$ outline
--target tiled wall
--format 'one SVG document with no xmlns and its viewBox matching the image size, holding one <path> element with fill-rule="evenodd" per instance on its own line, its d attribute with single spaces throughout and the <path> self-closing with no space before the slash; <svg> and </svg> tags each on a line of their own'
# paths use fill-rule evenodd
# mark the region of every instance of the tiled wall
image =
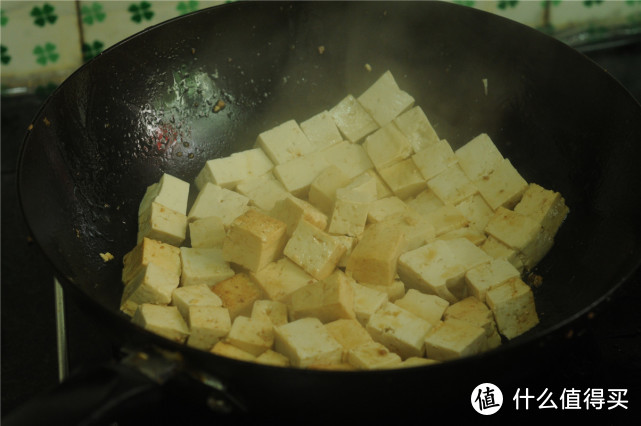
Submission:
<svg viewBox="0 0 641 426">
<path fill-rule="evenodd" d="M 179 15 L 226 2 L 209 0 L 167 1 L 141 1 L 137 0 L 121 1 L 1 1 L 1 81 L 3 94 L 19 93 L 27 91 L 49 91 L 63 80 L 83 63 L 113 44 L 147 27 Z M 451 0 L 457 3 L 495 13 L 549 33 L 571 44 L 584 43 L 630 33 L 641 33 L 641 0 Z"/>
</svg>

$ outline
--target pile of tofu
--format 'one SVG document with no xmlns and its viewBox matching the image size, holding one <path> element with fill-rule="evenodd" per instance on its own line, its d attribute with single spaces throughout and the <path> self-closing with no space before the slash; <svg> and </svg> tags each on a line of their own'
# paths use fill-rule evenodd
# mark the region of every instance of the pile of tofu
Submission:
<svg viewBox="0 0 641 426">
<path fill-rule="evenodd" d="M 480 134 L 456 150 L 438 135 L 413 97 L 400 88 L 389 70 L 357 98 L 350 94 L 333 107 L 300 123 L 290 120 L 258 135 L 255 148 L 208 161 L 194 181 L 198 195 L 188 206 L 189 183 L 167 173 L 147 189 L 139 207 L 138 245 L 123 257 L 121 310 L 141 327 L 180 343 L 226 357 L 278 366 L 338 370 L 357 370 L 416 366 L 474 355 L 494 348 L 536 326 L 539 321 L 532 290 L 521 278 L 551 250 L 555 235 L 569 211 L 561 194 L 526 181 L 486 134 Z"/>
</svg>

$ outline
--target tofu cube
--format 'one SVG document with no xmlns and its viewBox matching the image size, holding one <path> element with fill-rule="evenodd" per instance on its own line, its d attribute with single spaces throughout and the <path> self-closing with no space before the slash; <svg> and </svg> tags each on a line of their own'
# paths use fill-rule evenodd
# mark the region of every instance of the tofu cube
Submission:
<svg viewBox="0 0 641 426">
<path fill-rule="evenodd" d="M 133 316 L 140 304 L 147 303 L 165 305 L 170 303 L 172 293 L 178 286 L 180 281 L 180 277 L 153 263 L 149 263 L 130 282 L 124 289 L 121 301 L 120 309 L 128 315 Z"/>
<path fill-rule="evenodd" d="M 445 204 L 451 204 L 455 205 L 477 193 L 478 189 L 467 177 L 460 167 L 456 163 L 427 181 L 427 187 L 433 191 L 441 200 Z"/>
<path fill-rule="evenodd" d="M 126 285 L 145 267 L 150 263 L 154 264 L 165 269 L 168 273 L 180 276 L 181 272 L 181 267 L 180 252 L 179 248 L 162 242 L 145 237 L 145 238 L 130 251 L 123 256 L 122 282 Z"/>
<path fill-rule="evenodd" d="M 170 174 L 164 173 L 157 183 L 152 184 L 148 187 L 139 206 L 138 215 L 145 213 L 151 206 L 153 202 L 186 216 L 190 184 Z"/>
<path fill-rule="evenodd" d="M 495 259 L 504 259 L 511 263 L 521 274 L 524 269 L 524 265 L 518 251 L 511 248 L 494 237 L 489 235 L 481 246 L 481 249 Z"/>
<path fill-rule="evenodd" d="M 268 320 L 257 318 L 251 318 L 244 316 L 237 316 L 233 321 L 231 328 L 226 338 L 226 342 L 255 356 L 258 356 L 272 347 L 274 339 L 273 324 Z"/>
<path fill-rule="evenodd" d="M 331 214 L 336 197 L 336 190 L 347 185 L 351 179 L 338 168 L 334 164 L 322 170 L 310 185 L 308 196 L 309 202 L 327 215 Z"/>
<path fill-rule="evenodd" d="M 412 153 L 412 147 L 405 137 L 395 125 L 391 122 L 365 138 L 363 146 L 376 169 L 384 168 L 409 157 Z"/>
<path fill-rule="evenodd" d="M 468 322 L 475 325 L 482 327 L 485 331 L 487 337 L 491 336 L 495 328 L 495 324 L 493 314 L 486 304 L 473 296 L 470 296 L 451 305 L 444 311 L 444 320 L 446 321 L 452 318 Z"/>
<path fill-rule="evenodd" d="M 499 332 L 508 339 L 512 339 L 522 334 L 536 326 L 539 322 L 538 316 L 536 311 L 534 297 L 531 288 L 519 278 L 512 278 L 500 285 L 487 291 L 486 296 L 487 304 L 493 312 Z"/>
<path fill-rule="evenodd" d="M 188 308 L 186 319 L 190 330 L 190 334 L 187 341 L 187 345 L 199 349 L 208 351 L 224 337 L 228 334 L 231 329 L 231 322 L 228 309 L 221 306 L 195 306 L 193 305 Z"/>
<path fill-rule="evenodd" d="M 400 279 L 396 278 L 391 285 L 380 285 L 365 283 L 357 283 L 363 286 L 381 293 L 387 294 L 388 299 L 391 303 L 404 296 L 406 292 L 406 286 Z"/>
<path fill-rule="evenodd" d="M 375 169 L 369 169 L 363 173 L 369 175 L 375 179 L 376 185 L 376 194 L 377 194 L 376 198 L 379 199 L 390 197 L 394 195 L 390 188 L 388 186 L 383 180 L 382 178 Z"/>
<path fill-rule="evenodd" d="M 203 187 L 199 192 L 192 206 L 189 211 L 188 218 L 189 222 L 202 218 L 214 216 L 220 217 L 225 226 L 229 226 L 234 220 L 248 209 L 249 198 L 234 191 L 229 190 L 208 182 Z"/>
<path fill-rule="evenodd" d="M 261 148 L 254 148 L 245 151 L 234 153 L 227 157 L 219 158 L 208 160 L 203 168 L 196 177 L 195 184 L 200 191 L 207 182 L 212 183 L 223 188 L 234 189 L 239 182 L 256 177 L 260 176 L 271 171 L 274 165 Z"/>
<path fill-rule="evenodd" d="M 501 206 L 509 209 L 514 207 L 520 200 L 528 185 L 524 178 L 521 176 L 511 163 L 509 159 L 505 158 L 502 162 L 497 165 L 494 171 L 490 174 L 474 181 L 474 183 L 483 197 L 490 207 L 494 210 Z"/>
<path fill-rule="evenodd" d="M 426 183 L 419 170 L 410 157 L 378 171 L 382 179 L 386 183 L 396 196 L 403 200 L 416 195 L 420 192 L 426 189 Z"/>
<path fill-rule="evenodd" d="M 328 232 L 332 234 L 354 236 L 358 236 L 364 231 L 371 203 L 376 199 L 376 191 L 375 182 L 372 177 L 367 188 L 359 189 L 355 189 L 348 186 L 336 190 L 336 198 L 328 227 Z"/>
<path fill-rule="evenodd" d="M 435 193 L 428 188 L 426 188 L 414 197 L 406 200 L 407 206 L 418 213 L 422 215 L 426 215 L 436 211 L 440 208 L 444 206 L 444 203 L 437 197 Z"/>
<path fill-rule="evenodd" d="M 187 321 L 190 307 L 199 306 L 222 307 L 222 301 L 219 296 L 212 292 L 209 286 L 205 284 L 201 284 L 199 285 L 195 285 L 175 288 L 172 293 L 171 298 L 171 304 L 177 307 L 182 316 L 183 316 Z"/>
<path fill-rule="evenodd" d="M 151 207 L 140 215 L 138 221 L 138 227 L 137 242 L 141 243 L 145 237 L 161 241 L 170 245 L 179 246 L 185 241 L 187 229 L 187 217 L 183 214 L 168 208 L 158 203 L 151 203 Z"/>
<path fill-rule="evenodd" d="M 233 276 L 234 272 L 230 267 L 228 262 L 224 260 L 222 249 L 218 248 L 198 248 L 180 247 L 180 253 L 182 266 L 181 281 L 181 286 L 187 286 L 205 284 L 211 287 L 217 283 Z"/>
<path fill-rule="evenodd" d="M 515 212 L 531 218 L 540 224 L 544 231 L 549 235 L 554 236 L 563 222 L 569 211 L 561 194 L 557 192 L 545 189 L 539 185 L 532 183 L 528 187 L 524 193 L 522 199 L 514 208 Z"/>
<path fill-rule="evenodd" d="M 266 320 L 271 322 L 275 326 L 283 325 L 288 322 L 288 309 L 286 304 L 281 302 L 270 300 L 256 300 L 253 305 L 251 313 L 251 318 L 254 319 Z"/>
<path fill-rule="evenodd" d="M 477 193 L 463 200 L 455 205 L 455 206 L 469 222 L 470 226 L 479 231 L 484 231 L 485 228 L 488 222 L 495 212 L 485 201 L 481 195 Z"/>
<path fill-rule="evenodd" d="M 271 172 L 267 174 L 242 181 L 237 185 L 236 190 L 239 194 L 246 196 L 250 200 L 249 204 L 265 211 L 271 210 L 276 202 L 290 195 L 290 194 L 280 181 L 277 180 Z"/>
<path fill-rule="evenodd" d="M 257 139 L 257 145 L 262 148 L 274 165 L 280 165 L 296 158 L 304 156 L 315 150 L 315 146 L 305 135 L 295 120 L 290 120 L 260 134 Z"/>
<path fill-rule="evenodd" d="M 457 163 L 457 158 L 449 143 L 445 140 L 441 140 L 433 143 L 422 150 L 415 153 L 411 158 L 425 180 L 431 179 L 435 177 Z"/>
<path fill-rule="evenodd" d="M 216 355 L 222 356 L 242 361 L 255 362 L 257 358 L 253 355 L 231 344 L 221 340 L 213 346 L 210 352 Z"/>
<path fill-rule="evenodd" d="M 408 211 L 408 205 L 399 198 L 395 196 L 388 197 L 376 200 L 370 205 L 367 221 L 370 223 L 377 223 L 397 213 L 403 213 Z"/>
<path fill-rule="evenodd" d="M 441 362 L 434 359 L 423 358 L 419 357 L 410 357 L 400 363 L 396 368 L 403 368 L 418 367 L 435 364 Z"/>
<path fill-rule="evenodd" d="M 387 293 L 358 283 L 355 281 L 351 281 L 350 285 L 352 286 L 354 293 L 354 299 L 353 308 L 356 318 L 361 325 L 365 326 L 373 314 L 387 302 L 389 301 L 389 297 Z"/>
<path fill-rule="evenodd" d="M 300 267 L 289 259 L 285 257 L 278 260 L 267 265 L 256 272 L 251 273 L 251 277 L 270 300 L 286 303 L 290 302 L 291 294 L 298 289 L 306 285 L 316 281 L 316 279 L 311 276 Z"/>
<path fill-rule="evenodd" d="M 418 153 L 429 146 L 436 144 L 440 139 L 420 106 L 415 106 L 401 114 L 392 121 L 405 136 L 412 147 L 414 152 Z"/>
<path fill-rule="evenodd" d="M 303 318 L 274 328 L 274 350 L 288 357 L 293 367 L 307 367 L 311 365 L 328 364 L 340 364 L 342 360 L 343 346 L 332 337 L 319 319 L 315 318 Z"/>
<path fill-rule="evenodd" d="M 395 80 L 390 71 L 386 71 L 381 77 L 358 97 L 358 101 L 368 113 L 372 116 L 379 126 L 383 127 L 389 123 L 395 118 L 405 111 L 411 108 L 414 104 L 414 98 L 410 95 L 399 88 Z"/>
<path fill-rule="evenodd" d="M 383 285 L 390 285 L 396 275 L 396 265 L 405 243 L 405 238 L 403 233 L 399 231 L 397 226 L 389 225 L 386 221 L 370 226 L 363 234 L 347 261 L 346 273 L 357 281 Z"/>
<path fill-rule="evenodd" d="M 284 188 L 292 194 L 301 198 L 307 198 L 311 184 L 322 171 L 330 165 L 325 158 L 325 151 L 311 153 L 305 156 L 295 158 L 285 163 L 280 164 L 275 167 L 273 173 L 282 184 Z"/>
<path fill-rule="evenodd" d="M 350 94 L 344 98 L 336 105 L 330 109 L 329 113 L 334 122 L 344 138 L 353 143 L 358 142 L 366 136 L 374 131 L 379 127 L 376 122 L 371 116 L 363 107 L 354 96 Z"/>
<path fill-rule="evenodd" d="M 325 279 L 304 286 L 292 293 L 291 298 L 290 314 L 293 319 L 298 319 L 308 317 L 314 317 L 325 323 L 340 319 L 351 319 L 355 318 L 354 307 L 354 291 L 348 279 L 342 271 L 337 270 Z"/>
<path fill-rule="evenodd" d="M 400 298 L 394 302 L 398 306 L 425 320 L 433 325 L 437 325 L 441 320 L 446 309 L 450 305 L 448 301 L 435 295 L 423 293 L 415 289 L 409 289 L 402 298 Z"/>
<path fill-rule="evenodd" d="M 402 360 L 399 355 L 391 351 L 384 345 L 375 341 L 371 341 L 350 349 L 347 353 L 346 359 L 348 363 L 360 370 L 367 370 L 391 368 L 395 368 L 399 366 Z"/>
<path fill-rule="evenodd" d="M 270 349 L 259 355 L 255 360 L 255 362 L 262 364 L 281 367 L 289 367 L 290 365 L 289 359 L 284 355 L 274 351 Z"/>
<path fill-rule="evenodd" d="M 470 180 L 474 181 L 489 175 L 494 172 L 503 161 L 503 156 L 487 134 L 482 133 L 471 140 L 457 150 L 455 154 L 458 160 L 458 164 Z"/>
<path fill-rule="evenodd" d="M 392 228 L 394 232 L 403 237 L 403 242 L 399 252 L 403 253 L 415 249 L 426 244 L 433 239 L 435 235 L 435 231 L 433 226 L 429 219 L 411 210 L 392 215 L 381 222 L 380 225 Z"/>
<path fill-rule="evenodd" d="M 302 130 L 310 141 L 315 146 L 316 150 L 323 149 L 343 140 L 342 136 L 340 133 L 328 111 L 323 111 L 310 118 L 300 124 Z"/>
<path fill-rule="evenodd" d="M 321 280 L 329 276 L 334 270 L 338 262 L 346 250 L 344 245 L 331 235 L 321 230 L 305 221 L 300 221 L 298 225 L 285 247 L 284 252 L 286 256 L 314 278 Z"/>
<path fill-rule="evenodd" d="M 452 360 L 481 353 L 486 347 L 488 341 L 483 328 L 465 321 L 454 319 L 449 319 L 434 327 L 427 335 L 425 339 L 425 351 L 427 357 L 441 361 Z"/>
<path fill-rule="evenodd" d="M 258 211 L 254 209 L 250 209 L 233 221 L 223 242 L 223 255 L 225 260 L 244 267 L 251 271 L 256 272 L 269 263 L 280 257 L 287 238 L 287 225 L 283 222 Z"/>
<path fill-rule="evenodd" d="M 477 246 L 481 246 L 486 239 L 486 235 L 484 232 L 468 226 L 469 227 L 459 228 L 440 235 L 438 238 L 444 240 L 453 239 L 464 238 L 468 240 Z"/>
<path fill-rule="evenodd" d="M 210 248 L 215 247 L 222 248 L 222 244 L 226 234 L 226 230 L 221 218 L 216 216 L 207 217 L 201 218 L 189 223 L 189 233 L 191 245 L 192 248 Z"/>
<path fill-rule="evenodd" d="M 431 323 L 390 302 L 389 301 L 371 316 L 367 324 L 366 328 L 374 340 L 384 345 L 391 351 L 396 353 L 403 359 L 414 356 L 423 356 L 425 347 L 424 344 L 425 336 L 432 327 Z"/>
<path fill-rule="evenodd" d="M 219 296 L 223 303 L 223 307 L 226 307 L 229 311 L 230 317 L 232 321 L 239 315 L 249 316 L 253 307 L 254 302 L 262 298 L 262 293 L 258 285 L 251 281 L 250 277 L 246 274 L 241 272 L 229 278 L 214 285 L 211 289 L 215 294 Z"/>
<path fill-rule="evenodd" d="M 347 355 L 348 351 L 354 348 L 367 343 L 373 342 L 372 338 L 361 323 L 354 319 L 338 319 L 324 325 L 330 335 L 343 346 L 343 361 L 347 362 Z"/>
<path fill-rule="evenodd" d="M 328 165 L 333 165 L 339 168 L 348 179 L 352 179 L 360 175 L 373 168 L 373 165 L 367 153 L 362 145 L 343 141 L 320 152 Z"/>
<path fill-rule="evenodd" d="M 156 334 L 178 343 L 184 343 L 189 335 L 189 330 L 187 325 L 175 306 L 169 306 L 144 303 L 139 305 L 132 318 L 132 323 Z"/>
<path fill-rule="evenodd" d="M 327 226 L 328 219 L 325 214 L 308 202 L 293 196 L 289 196 L 275 203 L 274 207 L 269 214 L 287 225 L 287 235 L 291 237 L 300 220 L 305 220 L 323 231 Z"/>
<path fill-rule="evenodd" d="M 347 261 L 353 250 L 358 242 L 358 239 L 355 237 L 344 235 L 334 235 L 334 237 L 340 244 L 344 246 L 346 250 L 341 258 L 337 264 L 337 267 L 345 268 L 347 264 Z"/>
<path fill-rule="evenodd" d="M 491 289 L 501 284 L 507 280 L 513 278 L 520 277 L 520 273 L 507 259 L 499 258 L 472 268 L 465 273 L 465 278 L 469 294 L 484 303 L 486 299 L 486 292 Z"/>
<path fill-rule="evenodd" d="M 424 217 L 433 225 L 435 236 L 438 237 L 453 230 L 465 227 L 469 225 L 469 221 L 461 212 L 458 208 L 450 204 L 444 204 L 443 206 L 429 213 Z"/>
</svg>

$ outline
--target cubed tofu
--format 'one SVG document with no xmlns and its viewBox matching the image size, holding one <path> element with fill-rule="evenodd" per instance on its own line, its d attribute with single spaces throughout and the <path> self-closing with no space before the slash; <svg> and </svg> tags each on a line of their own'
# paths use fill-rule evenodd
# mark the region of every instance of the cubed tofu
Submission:
<svg viewBox="0 0 641 426">
<path fill-rule="evenodd" d="M 175 306 L 169 306 L 144 303 L 139 305 L 132 319 L 132 323 L 161 336 L 178 343 L 184 343 L 189 335 L 189 330 L 187 325 Z"/>
<path fill-rule="evenodd" d="M 358 101 L 369 114 L 377 123 L 381 127 L 385 126 L 402 113 L 411 108 L 414 104 L 414 98 L 404 91 L 400 89 L 390 71 L 386 71 L 382 76 L 358 97 Z"/>
<path fill-rule="evenodd" d="M 257 358 L 253 355 L 229 343 L 225 342 L 221 340 L 213 346 L 210 352 L 216 355 L 222 356 L 242 361 L 255 362 Z"/>
<path fill-rule="evenodd" d="M 376 200 L 376 188 L 374 179 L 371 177 L 370 184 L 366 189 L 355 189 L 348 186 L 336 190 L 336 198 L 328 226 L 328 232 L 332 234 L 354 236 L 358 236 L 364 231 L 371 203 Z"/>
<path fill-rule="evenodd" d="M 464 199 L 455 205 L 455 206 L 469 222 L 470 226 L 479 231 L 484 231 L 485 228 L 488 222 L 495 212 L 485 201 L 481 195 L 477 193 L 469 197 Z"/>
<path fill-rule="evenodd" d="M 353 308 L 357 320 L 361 325 L 365 326 L 369 320 L 370 317 L 389 300 L 388 293 L 367 286 L 354 281 L 350 283 L 354 291 L 354 301 Z"/>
<path fill-rule="evenodd" d="M 381 221 L 396 213 L 404 213 L 409 209 L 408 205 L 399 198 L 395 196 L 392 196 L 376 200 L 370 205 L 367 220 L 370 223 L 376 223 Z"/>
<path fill-rule="evenodd" d="M 420 214 L 425 215 L 429 214 L 435 211 L 444 206 L 444 204 L 428 187 L 414 197 L 406 200 L 406 203 L 408 207 Z"/>
<path fill-rule="evenodd" d="M 390 197 L 394 195 L 389 186 L 385 183 L 380 175 L 375 169 L 369 169 L 363 173 L 369 175 L 375 179 L 376 185 L 376 194 L 377 194 L 376 198 L 379 199 Z"/>
<path fill-rule="evenodd" d="M 225 280 L 218 283 L 211 288 L 214 293 L 219 296 L 223 303 L 223 306 L 229 310 L 230 317 L 232 321 L 239 315 L 250 316 L 254 302 L 264 297 L 259 286 L 251 280 L 247 274 L 241 272 Z"/>
<path fill-rule="evenodd" d="M 352 179 L 360 175 L 373 168 L 373 165 L 362 145 L 343 141 L 321 151 L 322 155 L 328 165 L 334 165 L 339 168 L 348 179 Z"/>
<path fill-rule="evenodd" d="M 473 296 L 470 296 L 451 305 L 444 311 L 444 320 L 446 321 L 452 318 L 468 322 L 475 325 L 482 327 L 485 331 L 487 337 L 491 336 L 495 328 L 494 318 L 492 312 L 485 303 Z"/>
<path fill-rule="evenodd" d="M 212 292 L 209 286 L 205 284 L 201 284 L 199 285 L 195 285 L 179 287 L 174 289 L 171 296 L 171 304 L 177 307 L 182 316 L 187 320 L 188 317 L 189 307 L 196 306 L 203 306 L 222 307 L 222 301 L 219 296 Z"/>
<path fill-rule="evenodd" d="M 149 208 L 139 216 L 138 223 L 138 227 L 137 242 L 140 243 L 145 237 L 161 241 L 170 245 L 179 246 L 185 241 L 187 229 L 187 217 L 183 214 L 162 205 L 154 202 Z"/>
<path fill-rule="evenodd" d="M 427 187 L 433 191 L 441 200 L 445 204 L 457 204 L 477 193 L 478 189 L 467 177 L 460 167 L 456 163 L 443 171 L 431 179 L 427 180 Z"/>
<path fill-rule="evenodd" d="M 221 218 L 216 216 L 207 217 L 201 218 L 189 223 L 189 234 L 191 247 L 196 248 L 206 248 L 217 247 L 222 248 L 222 244 L 226 234 L 226 230 Z"/>
<path fill-rule="evenodd" d="M 384 168 L 409 157 L 413 152 L 410 144 L 394 123 L 390 122 L 365 138 L 363 146 L 369 157 L 376 169 Z"/>
<path fill-rule="evenodd" d="M 330 109 L 329 113 L 334 122 L 344 138 L 352 143 L 358 142 L 366 136 L 374 131 L 379 127 L 376 122 L 371 116 L 363 107 L 354 96 L 350 94 L 344 98 L 336 105 Z"/>
<path fill-rule="evenodd" d="M 290 195 L 290 194 L 280 181 L 271 173 L 270 173 L 242 181 L 236 186 L 236 191 L 242 195 L 246 196 L 250 200 L 249 204 L 265 211 L 271 210 L 276 202 Z"/>
<path fill-rule="evenodd" d="M 532 182 L 525 191 L 521 200 L 514 208 L 515 212 L 529 217 L 538 222 L 548 235 L 554 236 L 569 212 L 569 209 L 560 193 L 546 189 Z"/>
<path fill-rule="evenodd" d="M 340 319 L 351 319 L 355 318 L 354 307 L 354 291 L 349 280 L 342 271 L 336 270 L 334 273 L 322 280 L 304 286 L 292 293 L 291 298 L 290 315 L 293 320 L 308 317 L 313 317 L 318 318 L 321 322 L 326 323 Z"/>
<path fill-rule="evenodd" d="M 282 258 L 277 261 L 270 263 L 255 273 L 251 273 L 251 277 L 270 300 L 286 303 L 290 302 L 291 294 L 298 289 L 317 280 L 288 258 Z"/>
<path fill-rule="evenodd" d="M 363 344 L 373 342 L 372 338 L 361 323 L 354 319 L 339 319 L 325 324 L 325 327 L 331 336 L 343 346 L 343 361 L 347 362 L 347 355 L 348 351 Z"/>
<path fill-rule="evenodd" d="M 420 192 L 427 188 L 425 180 L 410 157 L 378 171 L 382 179 L 386 183 L 396 196 L 403 200 L 416 195 Z"/>
<path fill-rule="evenodd" d="M 152 184 L 148 187 L 139 206 L 138 214 L 141 215 L 150 208 L 152 203 L 156 203 L 186 216 L 190 184 L 170 174 L 164 173 L 157 183 Z"/>
<path fill-rule="evenodd" d="M 409 289 L 402 298 L 398 299 L 394 303 L 398 306 L 429 322 L 430 324 L 434 325 L 438 324 L 441 320 L 446 309 L 450 305 L 448 301 L 438 296 L 424 293 L 414 289 Z"/>
<path fill-rule="evenodd" d="M 387 294 L 389 302 L 392 302 L 404 296 L 406 292 L 406 288 L 404 283 L 400 279 L 396 278 L 391 285 L 380 285 L 365 283 L 358 283 L 367 288 L 386 294 Z"/>
<path fill-rule="evenodd" d="M 461 228 L 455 229 L 440 235 L 438 238 L 443 240 L 461 238 L 465 238 L 477 246 L 481 246 L 486 238 L 486 234 L 482 231 L 480 231 L 472 227 L 469 226 Z"/>
<path fill-rule="evenodd" d="M 406 137 L 413 149 L 413 151 L 417 153 L 439 141 L 439 137 L 420 106 L 415 106 L 394 119 L 393 121 L 399 129 Z"/>
<path fill-rule="evenodd" d="M 485 302 L 486 294 L 487 291 L 501 284 L 507 280 L 513 278 L 520 277 L 520 273 L 507 259 L 499 258 L 470 269 L 465 273 L 465 278 L 469 294 L 477 298 L 482 302 Z"/>
<path fill-rule="evenodd" d="M 274 350 L 288 357 L 292 366 L 299 367 L 307 367 L 311 365 L 324 364 L 340 364 L 342 360 L 343 346 L 332 337 L 319 319 L 315 318 L 303 318 L 274 328 Z"/>
<path fill-rule="evenodd" d="M 459 148 L 455 152 L 459 165 L 470 180 L 475 181 L 491 174 L 500 164 L 503 160 L 503 156 L 487 134 L 483 133 L 477 136 Z"/>
<path fill-rule="evenodd" d="M 252 318 L 244 316 L 237 316 L 233 321 L 231 328 L 225 339 L 226 342 L 255 356 L 258 356 L 267 350 L 272 348 L 274 339 L 273 324 L 269 320 L 258 318 Z"/>
<path fill-rule="evenodd" d="M 181 286 L 187 286 L 205 284 L 211 287 L 217 283 L 233 276 L 234 272 L 231 268 L 228 262 L 224 260 L 222 249 L 218 248 L 198 248 L 180 247 L 180 253 L 182 266 L 181 281 Z"/>
<path fill-rule="evenodd" d="M 397 226 L 391 225 L 386 222 L 370 225 L 365 231 L 347 261 L 346 273 L 357 281 L 383 285 L 390 285 L 396 276 L 397 261 L 405 244 L 405 238 L 404 233 L 400 232 Z"/>
<path fill-rule="evenodd" d="M 345 186 L 352 180 L 335 165 L 331 165 L 322 170 L 317 177 L 311 182 L 308 197 L 309 202 L 327 215 L 331 214 L 335 199 L 337 189 Z"/>
<path fill-rule="evenodd" d="M 325 158 L 325 151 L 317 151 L 301 157 L 298 157 L 287 162 L 275 166 L 273 173 L 277 179 L 281 182 L 284 188 L 292 194 L 301 198 L 307 198 L 311 183 L 315 180 L 322 171 L 331 164 Z"/>
<path fill-rule="evenodd" d="M 165 305 L 170 303 L 172 292 L 179 286 L 180 276 L 152 263 L 148 263 L 129 283 L 124 289 L 121 301 L 120 309 L 128 315 L 133 316 L 140 304 L 147 303 Z"/>
<path fill-rule="evenodd" d="M 427 335 L 425 339 L 425 345 L 426 357 L 442 361 L 450 360 L 460 358 L 477 354 L 483 351 L 487 345 L 487 337 L 483 328 L 465 321 L 454 319 L 449 319 L 435 326 Z"/>
<path fill-rule="evenodd" d="M 300 220 L 305 220 L 321 230 L 326 230 L 328 219 L 326 215 L 321 211 L 308 202 L 293 196 L 289 196 L 275 203 L 274 207 L 269 214 L 273 217 L 281 221 L 287 225 L 287 235 L 291 236 Z"/>
<path fill-rule="evenodd" d="M 414 356 L 423 356 L 424 352 L 424 344 L 425 336 L 432 327 L 430 323 L 406 310 L 390 302 L 389 301 L 371 316 L 367 324 L 366 328 L 374 340 L 384 345 L 391 351 L 396 353 L 403 359 Z"/>
<path fill-rule="evenodd" d="M 288 322 L 288 309 L 286 304 L 284 303 L 272 300 L 256 300 L 253 305 L 251 313 L 251 318 L 270 321 L 275 326 L 282 325 Z"/>
<path fill-rule="evenodd" d="M 539 322 L 538 316 L 536 311 L 534 297 L 530 287 L 517 277 L 509 279 L 502 284 L 487 291 L 486 296 L 486 300 L 487 304 L 493 312 L 499 332 L 508 339 L 512 339 L 522 334 L 536 326 Z"/>
<path fill-rule="evenodd" d="M 457 158 L 449 143 L 445 140 L 440 140 L 431 144 L 424 149 L 415 153 L 411 158 L 425 180 L 431 179 L 435 177 L 457 163 Z"/>
<path fill-rule="evenodd" d="M 190 330 L 190 334 L 186 345 L 199 349 L 208 351 L 224 337 L 228 334 L 231 328 L 231 322 L 228 309 L 221 306 L 189 306 L 186 319 Z"/>
<path fill-rule="evenodd" d="M 495 210 L 499 207 L 512 208 L 519 202 L 528 185 L 526 181 L 518 172 L 511 163 L 509 159 L 505 158 L 495 169 L 492 173 L 477 180 L 473 181 L 480 193 L 491 208 Z"/>
<path fill-rule="evenodd" d="M 336 238 L 312 225 L 306 221 L 300 221 L 298 225 L 285 247 L 284 254 L 291 260 L 313 277 L 320 280 L 325 278 L 331 274 L 347 248 L 336 239 Z"/>
<path fill-rule="evenodd" d="M 159 241 L 148 238 L 142 238 L 144 239 L 129 252 L 123 256 L 122 282 L 126 285 L 134 277 L 149 263 L 153 263 L 176 275 L 180 276 L 181 272 L 181 267 L 180 252 L 179 248 Z"/>
<path fill-rule="evenodd" d="M 385 346 L 379 342 L 371 341 L 350 349 L 347 353 L 346 359 L 348 363 L 360 370 L 369 370 L 378 369 L 395 368 L 400 365 L 402 360 L 400 356 L 390 350 Z"/>
<path fill-rule="evenodd" d="M 344 246 L 346 250 L 343 255 L 337 263 L 337 267 L 345 268 L 347 264 L 347 261 L 353 250 L 358 242 L 358 239 L 355 237 L 344 235 L 335 235 L 334 237 L 340 244 Z"/>
<path fill-rule="evenodd" d="M 388 217 L 378 224 L 392 228 L 397 233 L 403 236 L 403 242 L 400 251 L 403 253 L 417 248 L 431 241 L 435 236 L 435 230 L 429 219 L 420 214 L 408 209 L 407 211 L 401 213 L 397 213 Z"/>
<path fill-rule="evenodd" d="M 249 198 L 234 191 L 229 190 L 208 182 L 203 187 L 198 193 L 194 202 L 189 211 L 188 218 L 190 222 L 201 218 L 215 216 L 221 218 L 225 226 L 229 226 L 234 220 L 248 209 Z"/>
<path fill-rule="evenodd" d="M 271 129 L 260 134 L 257 139 L 257 145 L 262 148 L 274 165 L 280 165 L 296 158 L 304 156 L 315 150 L 315 146 L 305 135 L 295 120 L 289 120 Z"/>
<path fill-rule="evenodd" d="M 290 365 L 289 359 L 284 355 L 274 351 L 270 349 L 259 355 L 255 360 L 255 362 L 262 364 L 281 367 L 289 367 Z"/>
<path fill-rule="evenodd" d="M 318 150 L 328 147 L 343 140 L 342 136 L 335 124 L 328 111 L 323 111 L 301 123 L 300 126 L 302 130 L 310 141 L 314 144 L 315 148 Z"/>
<path fill-rule="evenodd" d="M 283 248 L 287 240 L 287 225 L 283 222 L 259 211 L 254 209 L 250 209 L 235 219 L 231 225 L 223 242 L 223 256 L 225 260 L 244 267 L 251 271 L 255 272 L 281 256 Z"/>
<path fill-rule="evenodd" d="M 495 259 L 504 259 L 511 263 L 521 274 L 524 269 L 524 265 L 518 251 L 511 248 L 494 237 L 490 235 L 486 239 L 481 246 L 482 251 L 483 250 Z"/>
<path fill-rule="evenodd" d="M 437 360 L 419 357 L 410 357 L 403 361 L 398 365 L 394 368 L 403 368 L 418 367 L 435 364 L 441 362 Z"/>
<path fill-rule="evenodd" d="M 254 148 L 247 150 L 231 154 L 230 156 L 208 160 L 195 179 L 196 186 L 200 191 L 208 181 L 223 188 L 234 189 L 239 182 L 262 175 L 271 171 L 274 165 L 261 148 Z"/>
<path fill-rule="evenodd" d="M 434 227 L 435 236 L 438 237 L 453 230 L 465 227 L 469 225 L 469 221 L 458 208 L 450 204 L 444 204 L 443 206 L 425 215 L 425 217 Z"/>
</svg>

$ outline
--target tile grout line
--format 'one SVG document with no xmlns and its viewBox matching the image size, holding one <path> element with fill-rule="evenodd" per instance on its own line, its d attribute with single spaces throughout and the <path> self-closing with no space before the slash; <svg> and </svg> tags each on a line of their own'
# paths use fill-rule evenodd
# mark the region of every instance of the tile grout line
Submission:
<svg viewBox="0 0 641 426">
<path fill-rule="evenodd" d="M 81 6 L 80 7 L 81 0 L 75 0 L 76 19 L 79 36 L 79 43 L 81 58 L 81 63 L 85 63 L 84 56 L 83 47 L 85 44 L 84 28 L 82 23 L 82 19 Z"/>
</svg>

